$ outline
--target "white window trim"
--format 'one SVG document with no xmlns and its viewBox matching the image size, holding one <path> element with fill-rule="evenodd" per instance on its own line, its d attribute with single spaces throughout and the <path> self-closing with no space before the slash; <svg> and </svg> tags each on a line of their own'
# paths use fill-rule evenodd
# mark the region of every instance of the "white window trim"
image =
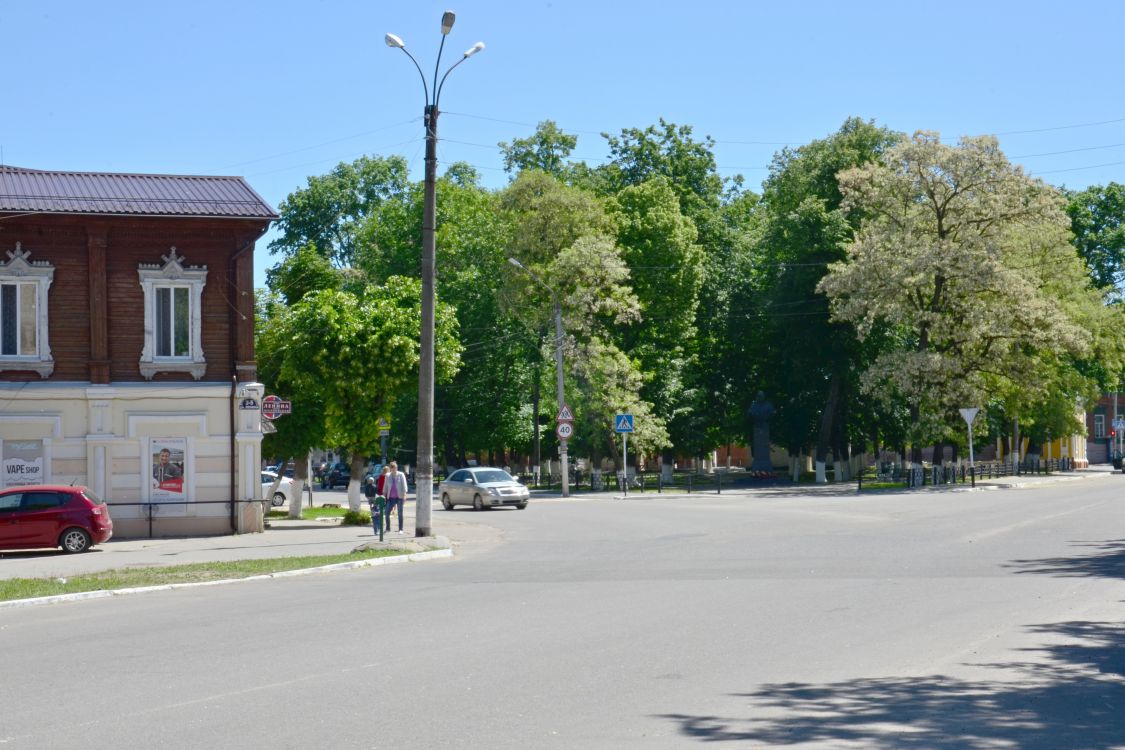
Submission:
<svg viewBox="0 0 1125 750">
<path fill-rule="evenodd" d="M 162 256 L 164 264 L 141 264 L 138 271 L 144 295 L 144 330 L 145 340 L 139 364 L 141 374 L 150 381 L 157 372 L 188 372 L 196 380 L 200 380 L 206 372 L 206 362 L 203 354 L 201 328 L 202 315 L 201 304 L 202 290 L 206 283 L 207 266 L 184 267 L 184 256 L 178 256 L 174 245 L 167 256 Z M 167 287 L 187 287 L 189 291 L 190 316 L 189 355 L 185 357 L 161 357 L 155 355 L 156 289 Z"/>
<path fill-rule="evenodd" d="M 39 374 L 41 378 L 47 378 L 53 373 L 54 363 L 48 339 L 48 290 L 53 281 L 54 267 L 47 261 L 28 262 L 29 252 L 21 249 L 21 243 L 17 242 L 15 251 L 6 251 L 9 259 L 6 263 L 0 263 L 0 283 L 20 283 L 30 280 L 37 283 L 36 315 L 37 319 L 36 332 L 36 355 L 0 355 L 0 371 L 33 371 Z"/>
<path fill-rule="evenodd" d="M 1106 430 L 1106 415 L 1102 414 L 1093 414 L 1094 430 L 1094 439 L 1103 439 L 1109 436 Z"/>
</svg>

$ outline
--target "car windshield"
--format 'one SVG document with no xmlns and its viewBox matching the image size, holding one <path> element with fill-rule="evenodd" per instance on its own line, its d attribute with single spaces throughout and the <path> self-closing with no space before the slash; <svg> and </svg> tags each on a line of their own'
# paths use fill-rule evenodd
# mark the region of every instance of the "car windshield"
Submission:
<svg viewBox="0 0 1125 750">
<path fill-rule="evenodd" d="M 492 470 L 477 471 L 475 474 L 476 482 L 481 483 L 506 482 L 515 481 L 506 471 L 499 469 L 490 469 Z"/>
</svg>

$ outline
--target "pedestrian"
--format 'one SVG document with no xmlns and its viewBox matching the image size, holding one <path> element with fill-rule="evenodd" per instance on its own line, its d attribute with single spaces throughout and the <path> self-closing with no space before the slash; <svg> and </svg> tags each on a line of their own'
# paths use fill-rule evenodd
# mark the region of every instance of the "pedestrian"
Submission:
<svg viewBox="0 0 1125 750">
<path fill-rule="evenodd" d="M 384 464 L 379 475 L 376 480 L 376 486 L 378 495 L 382 497 L 384 501 L 384 509 L 386 509 L 386 478 L 390 471 L 389 464 Z M 387 530 L 389 531 L 389 520 L 390 522 L 389 510 L 387 510 L 386 521 Z"/>
<path fill-rule="evenodd" d="M 373 522 L 373 527 L 376 534 L 380 532 L 381 523 L 378 517 L 379 512 L 378 505 L 378 493 L 376 486 L 375 478 L 369 475 L 364 483 L 363 492 L 365 497 L 369 504 L 370 509 Z"/>
<path fill-rule="evenodd" d="M 397 462 L 391 461 L 385 479 L 384 488 L 387 499 L 388 515 L 397 507 L 398 515 L 398 533 L 403 534 L 404 503 L 407 492 L 407 483 L 405 475 L 398 471 Z"/>
</svg>

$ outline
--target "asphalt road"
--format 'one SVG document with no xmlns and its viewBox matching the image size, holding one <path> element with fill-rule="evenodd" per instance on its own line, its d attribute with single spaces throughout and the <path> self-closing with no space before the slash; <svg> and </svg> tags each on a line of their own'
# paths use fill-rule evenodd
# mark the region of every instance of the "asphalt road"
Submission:
<svg viewBox="0 0 1125 750">
<path fill-rule="evenodd" d="M 1125 476 L 1106 477 L 1034 489 L 876 496 L 778 494 L 767 497 L 700 496 L 678 501 L 651 495 L 626 500 L 545 502 L 520 510 L 434 512 L 437 533 L 445 517 L 495 528 L 485 542 L 460 546 L 454 559 L 313 576 L 0 611 L 0 749 L 19 748 L 592 748 L 788 747 L 801 748 L 1125 748 L 1125 502 Z"/>
</svg>

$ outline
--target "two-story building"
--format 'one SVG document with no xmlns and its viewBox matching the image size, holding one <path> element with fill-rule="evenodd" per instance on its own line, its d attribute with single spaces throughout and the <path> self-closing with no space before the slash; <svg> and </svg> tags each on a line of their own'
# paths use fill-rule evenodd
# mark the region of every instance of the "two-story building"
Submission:
<svg viewBox="0 0 1125 750">
<path fill-rule="evenodd" d="M 86 484 L 111 504 L 117 536 L 137 536 L 236 532 L 260 529 L 259 483 L 262 387 L 255 382 L 253 248 L 277 214 L 242 178 L 40 171 L 0 166 L 0 486 L 42 482 Z"/>
</svg>

